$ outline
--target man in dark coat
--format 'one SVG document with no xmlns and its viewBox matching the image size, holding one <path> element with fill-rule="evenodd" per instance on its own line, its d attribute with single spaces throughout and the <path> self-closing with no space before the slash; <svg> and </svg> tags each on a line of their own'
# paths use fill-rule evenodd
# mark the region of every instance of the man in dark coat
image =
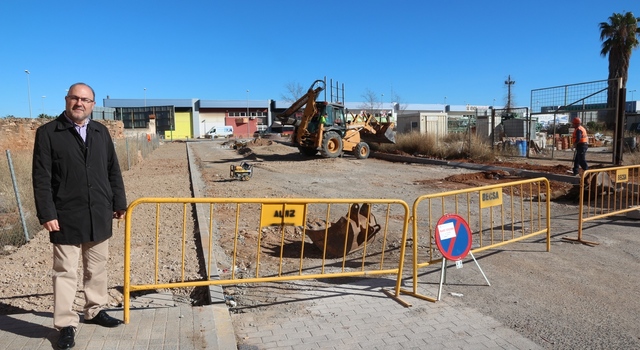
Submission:
<svg viewBox="0 0 640 350">
<path fill-rule="evenodd" d="M 95 103 L 95 93 L 91 87 L 83 83 L 76 83 L 70 87 L 67 94 L 65 111 L 56 119 L 38 128 L 35 139 L 32 171 L 34 195 L 39 222 L 48 230 L 53 248 L 53 263 L 54 327 L 61 332 L 57 345 L 61 349 L 69 349 L 75 345 L 74 339 L 80 316 L 72 310 L 77 288 L 77 273 L 79 257 L 82 256 L 84 293 L 86 301 L 84 308 L 84 322 L 109 327 L 116 327 L 123 322 L 109 316 L 104 310 L 108 303 L 107 279 L 108 241 L 112 234 L 112 219 L 123 219 L 127 206 L 123 181 L 113 142 L 107 127 L 89 119 Z"/>
</svg>

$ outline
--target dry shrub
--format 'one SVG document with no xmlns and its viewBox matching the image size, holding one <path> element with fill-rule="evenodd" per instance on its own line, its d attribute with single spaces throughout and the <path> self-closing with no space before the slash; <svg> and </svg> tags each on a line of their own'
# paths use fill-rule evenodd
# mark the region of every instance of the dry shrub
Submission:
<svg viewBox="0 0 640 350">
<path fill-rule="evenodd" d="M 451 159 L 455 159 L 466 158 L 467 153 L 468 149 L 468 140 L 466 139 L 467 135 L 460 133 L 450 133 L 438 139 L 434 150 L 436 158 Z"/>
<path fill-rule="evenodd" d="M 493 160 L 495 155 L 490 143 L 480 138 L 475 135 L 472 135 L 471 140 L 471 145 L 468 156 L 471 159 L 481 161 L 486 161 Z"/>
<path fill-rule="evenodd" d="M 409 133 L 396 134 L 396 144 L 383 144 L 377 145 L 376 150 L 391 153 L 404 153 L 414 155 L 424 155 L 429 156 L 435 147 L 437 140 L 434 135 L 421 134 L 417 132 L 413 132 Z"/>
<path fill-rule="evenodd" d="M 396 139 L 396 144 L 381 144 L 374 149 L 384 152 L 393 153 L 402 153 L 440 159 L 456 159 L 469 158 L 482 161 L 493 159 L 493 152 L 489 144 L 476 136 L 463 133 L 453 133 L 440 137 L 430 134 L 421 134 L 417 132 L 397 134 Z M 471 142 L 471 147 L 468 146 Z"/>
<path fill-rule="evenodd" d="M 626 165 L 640 165 L 640 151 L 636 150 L 637 151 L 629 152 L 625 152 L 623 156 L 623 164 Z"/>
</svg>

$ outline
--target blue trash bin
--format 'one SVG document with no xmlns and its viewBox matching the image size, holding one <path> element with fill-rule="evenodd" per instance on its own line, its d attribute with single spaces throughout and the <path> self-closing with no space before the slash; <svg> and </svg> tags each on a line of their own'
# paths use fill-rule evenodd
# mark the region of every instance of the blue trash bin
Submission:
<svg viewBox="0 0 640 350">
<path fill-rule="evenodd" d="M 518 140 L 517 139 L 516 144 L 519 154 L 519 156 L 525 157 L 526 155 L 527 148 L 527 144 L 526 140 Z"/>
</svg>

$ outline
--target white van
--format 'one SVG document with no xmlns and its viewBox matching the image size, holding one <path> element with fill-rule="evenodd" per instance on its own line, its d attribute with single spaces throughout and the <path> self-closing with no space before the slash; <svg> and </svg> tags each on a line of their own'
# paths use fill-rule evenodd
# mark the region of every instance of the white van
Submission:
<svg viewBox="0 0 640 350">
<path fill-rule="evenodd" d="M 214 126 L 207 132 L 205 137 L 210 138 L 222 137 L 227 138 L 233 136 L 233 127 L 231 126 Z"/>
</svg>

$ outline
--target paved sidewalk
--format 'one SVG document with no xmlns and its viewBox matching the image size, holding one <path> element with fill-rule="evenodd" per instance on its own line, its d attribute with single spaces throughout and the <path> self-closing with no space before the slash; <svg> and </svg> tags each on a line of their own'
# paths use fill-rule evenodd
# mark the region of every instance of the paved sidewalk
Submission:
<svg viewBox="0 0 640 350">
<path fill-rule="evenodd" d="M 395 281 L 383 278 L 350 279 L 349 284 L 336 284 L 326 283 L 314 288 L 303 288 L 291 297 L 290 303 L 303 303 L 308 312 L 304 314 L 277 312 L 265 323 L 253 318 L 251 313 L 233 315 L 233 323 L 237 324 L 239 345 L 224 342 L 234 330 L 227 308 L 223 306 L 192 307 L 186 303 L 177 303 L 173 306 L 144 307 L 131 310 L 130 323 L 116 328 L 106 328 L 95 325 L 79 323 L 75 349 L 165 349 L 257 350 L 268 349 L 495 349 L 541 349 L 538 345 L 491 318 L 471 309 L 449 306 L 445 300 L 433 303 L 407 296 L 401 297 L 414 306 L 405 308 L 382 292 L 381 288 L 392 289 Z M 15 350 L 31 350 L 54 349 L 58 334 L 52 327 L 52 315 L 48 313 L 26 313 L 0 316 L 0 349 Z M 122 318 L 122 308 L 108 311 L 112 316 Z M 161 302 L 162 295 L 149 297 Z"/>
<path fill-rule="evenodd" d="M 132 308 L 130 314 L 130 323 L 113 328 L 106 328 L 96 325 L 82 323 L 82 317 L 77 332 L 75 349 L 181 349 L 234 349 L 236 344 L 224 345 L 224 334 L 233 333 L 226 306 L 221 315 L 219 306 L 212 305 L 200 307 L 192 307 L 187 303 L 174 302 L 174 306 L 159 305 L 166 302 L 162 295 L 153 295 L 145 299 L 153 298 L 159 306 L 136 308 Z M 15 350 L 29 350 L 56 349 L 55 345 L 59 334 L 52 326 L 52 313 L 24 313 L 9 315 L 0 315 L 0 349 Z M 122 308 L 108 310 L 110 315 L 120 319 L 124 316 Z"/>
<path fill-rule="evenodd" d="M 308 349 L 378 349 L 382 350 L 397 349 L 542 349 L 539 345 L 515 332 L 494 319 L 470 308 L 452 306 L 447 303 L 453 296 L 443 296 L 443 300 L 435 303 L 401 294 L 401 299 L 413 305 L 405 308 L 383 292 L 382 288 L 392 291 L 396 281 L 391 278 L 352 278 L 340 281 L 345 284 L 332 284 L 328 282 L 314 287 L 299 285 L 295 294 L 286 293 L 287 307 L 276 308 L 273 313 L 267 308 L 264 312 L 271 316 L 267 323 L 263 314 L 256 318 L 254 313 L 241 313 L 232 315 L 240 350 L 285 349 L 289 350 Z M 271 289 L 263 293 L 275 294 L 280 287 L 271 284 Z M 294 308 L 293 303 L 302 304 Z"/>
</svg>

